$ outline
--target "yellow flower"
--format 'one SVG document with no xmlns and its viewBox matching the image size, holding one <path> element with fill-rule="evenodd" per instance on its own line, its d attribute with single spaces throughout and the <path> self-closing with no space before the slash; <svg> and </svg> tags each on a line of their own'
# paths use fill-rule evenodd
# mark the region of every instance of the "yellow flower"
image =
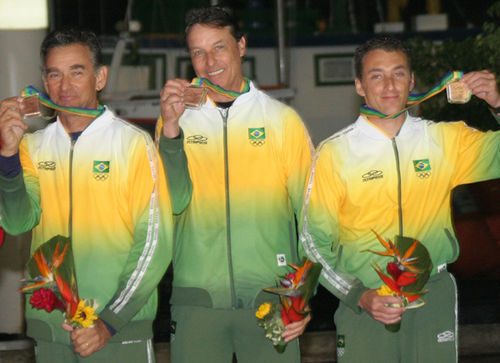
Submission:
<svg viewBox="0 0 500 363">
<path fill-rule="evenodd" d="M 256 317 L 260 319 L 264 319 L 263 318 L 268 315 L 271 310 L 272 305 L 268 302 L 261 304 L 255 314 Z"/>
<path fill-rule="evenodd" d="M 377 294 L 380 296 L 385 296 L 398 295 L 386 285 L 382 285 L 380 289 L 377 290 Z"/>
<path fill-rule="evenodd" d="M 80 300 L 76 311 L 74 315 L 71 320 L 79 324 L 84 328 L 87 328 L 92 326 L 94 322 L 98 318 L 95 314 L 94 307 L 86 305 L 84 300 Z"/>
</svg>

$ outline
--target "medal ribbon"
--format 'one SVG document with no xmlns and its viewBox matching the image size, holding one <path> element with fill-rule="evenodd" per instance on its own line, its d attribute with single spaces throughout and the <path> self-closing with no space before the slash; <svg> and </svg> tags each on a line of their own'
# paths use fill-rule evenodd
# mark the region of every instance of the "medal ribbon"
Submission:
<svg viewBox="0 0 500 363">
<path fill-rule="evenodd" d="M 364 116 L 370 117 L 381 118 L 394 118 L 400 115 L 405 112 L 409 109 L 426 100 L 438 94 L 443 91 L 446 87 L 448 83 L 461 79 L 464 73 L 461 71 L 451 71 L 446 74 L 435 86 L 431 88 L 428 92 L 419 94 L 410 94 L 407 103 L 407 107 L 400 111 L 390 115 L 386 115 L 374 109 L 370 108 L 364 104 L 360 108 L 360 114 Z"/>
<path fill-rule="evenodd" d="M 205 78 L 194 78 L 190 84 L 201 87 L 202 86 L 207 88 L 217 93 L 225 96 L 232 99 L 235 99 L 239 96 L 249 91 L 250 87 L 250 80 L 244 76 L 243 83 L 241 92 L 231 91 L 226 90 L 219 86 L 214 84 Z M 163 120 L 160 116 L 156 125 L 155 130 L 155 142 L 157 147 L 159 147 L 160 136 L 162 132 L 163 124 Z"/>
<path fill-rule="evenodd" d="M 248 78 L 244 77 L 243 79 L 244 81 L 241 92 L 226 90 L 219 86 L 214 84 L 205 78 L 194 78 L 191 84 L 198 86 L 203 86 L 219 94 L 227 97 L 232 99 L 236 99 L 239 96 L 249 91 L 250 87 L 250 82 Z"/>
<path fill-rule="evenodd" d="M 98 117 L 105 109 L 103 105 L 99 105 L 97 109 L 84 108 L 76 107 L 72 107 L 60 106 L 56 104 L 48 97 L 34 87 L 32 86 L 28 86 L 22 90 L 22 97 L 37 95 L 40 103 L 45 106 L 52 109 L 59 111 L 67 112 L 73 114 L 86 117 Z M 46 119 L 49 119 L 53 117 L 53 116 L 42 116 Z"/>
</svg>

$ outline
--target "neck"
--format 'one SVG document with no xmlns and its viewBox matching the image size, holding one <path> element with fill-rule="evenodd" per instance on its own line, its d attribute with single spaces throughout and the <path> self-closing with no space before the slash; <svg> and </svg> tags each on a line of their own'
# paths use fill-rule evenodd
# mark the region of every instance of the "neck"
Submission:
<svg viewBox="0 0 500 363">
<path fill-rule="evenodd" d="M 396 136 L 404 122 L 406 117 L 406 113 L 404 113 L 395 118 L 389 119 L 384 118 L 368 117 L 368 120 L 384 132 L 389 138 L 393 138 Z"/>
<path fill-rule="evenodd" d="M 59 112 L 58 115 L 60 121 L 63 126 L 68 133 L 80 132 L 86 129 L 88 126 L 95 118 L 93 117 L 86 117 L 70 114 L 63 112 Z"/>
</svg>

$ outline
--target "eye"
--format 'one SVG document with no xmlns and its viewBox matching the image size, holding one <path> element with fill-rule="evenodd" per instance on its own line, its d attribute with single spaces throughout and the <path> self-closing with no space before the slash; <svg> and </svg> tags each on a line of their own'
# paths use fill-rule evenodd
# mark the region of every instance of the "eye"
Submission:
<svg viewBox="0 0 500 363">
<path fill-rule="evenodd" d="M 218 51 L 220 51 L 224 49 L 224 46 L 222 45 L 218 45 L 214 48 Z"/>
<path fill-rule="evenodd" d="M 196 50 L 191 51 L 191 55 L 194 57 L 201 57 L 203 55 L 203 51 L 198 49 Z"/>
<path fill-rule="evenodd" d="M 47 80 L 52 81 L 56 81 L 60 79 L 61 77 L 61 73 L 59 72 L 51 72 L 47 74 Z"/>
</svg>

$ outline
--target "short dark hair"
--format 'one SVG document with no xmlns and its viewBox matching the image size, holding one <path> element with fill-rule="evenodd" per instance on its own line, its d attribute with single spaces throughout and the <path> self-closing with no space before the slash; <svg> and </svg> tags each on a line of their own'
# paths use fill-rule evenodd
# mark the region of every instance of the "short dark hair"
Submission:
<svg viewBox="0 0 500 363">
<path fill-rule="evenodd" d="M 186 27 L 185 30 L 186 39 L 190 30 L 194 25 L 199 24 L 222 28 L 228 26 L 233 37 L 238 41 L 244 36 L 243 32 L 241 31 L 237 20 L 232 10 L 227 7 L 212 6 L 206 7 L 195 8 L 188 11 L 185 18 Z"/>
<path fill-rule="evenodd" d="M 411 72 L 411 58 L 410 49 L 400 40 L 390 35 L 379 35 L 369 40 L 360 46 L 355 50 L 354 59 L 355 73 L 357 78 L 362 79 L 362 70 L 363 62 L 364 58 L 369 51 L 380 49 L 389 52 L 395 51 L 399 51 L 404 53 L 407 59 L 409 68 Z"/>
<path fill-rule="evenodd" d="M 88 30 L 73 28 L 67 28 L 65 29 L 52 31 L 45 37 L 42 43 L 40 54 L 42 66 L 42 72 L 45 70 L 46 60 L 48 54 L 51 49 L 57 47 L 61 47 L 71 45 L 77 43 L 89 47 L 92 61 L 95 71 L 97 71 L 103 64 L 103 60 L 100 42 L 94 32 Z"/>
</svg>

